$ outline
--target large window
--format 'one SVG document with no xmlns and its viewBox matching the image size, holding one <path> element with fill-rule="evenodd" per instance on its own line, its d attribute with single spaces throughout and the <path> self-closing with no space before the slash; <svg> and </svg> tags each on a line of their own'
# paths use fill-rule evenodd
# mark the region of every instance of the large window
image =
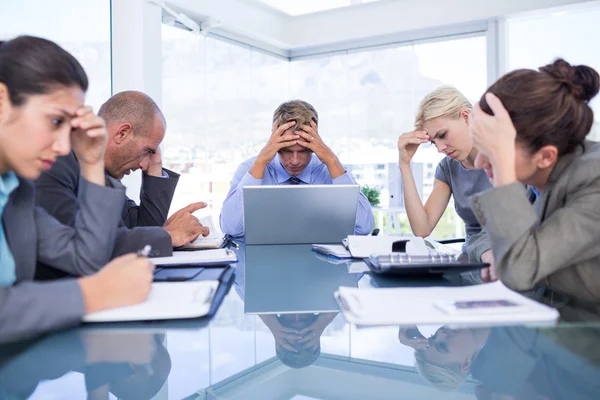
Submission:
<svg viewBox="0 0 600 400">
<path fill-rule="evenodd" d="M 440 85 L 454 85 L 475 101 L 486 88 L 486 40 L 485 36 L 456 38 L 449 40 L 331 55 L 292 61 L 283 60 L 242 45 L 194 35 L 163 24 L 163 106 L 168 123 L 164 149 L 166 165 L 184 174 L 171 211 L 194 201 L 203 200 L 211 203 L 213 215 L 218 216 L 232 177 L 239 163 L 257 154 L 268 139 L 271 127 L 271 115 L 278 104 L 291 98 L 303 99 L 313 104 L 319 113 L 321 136 L 355 176 L 358 183 L 374 186 L 381 190 L 381 210 L 376 213 L 394 213 L 401 208 L 396 203 L 399 177 L 397 163 L 397 139 L 399 134 L 412 130 L 417 106 L 423 96 Z M 433 145 L 424 145 L 413 159 L 420 167 L 422 192 L 424 201 L 431 192 L 435 167 L 441 158 Z M 449 237 L 462 234 L 462 222 L 455 216 L 452 204 L 434 236 Z M 401 227 L 392 231 L 410 233 L 406 219 L 401 217 Z M 385 218 L 378 218 L 379 224 L 385 224 Z"/>
<path fill-rule="evenodd" d="M 508 69 L 527 68 L 536 69 L 551 62 L 558 57 L 563 58 L 570 63 L 576 65 L 585 64 L 600 72 L 600 52 L 594 50 L 594 39 L 600 35 L 600 26 L 597 22 L 600 17 L 600 7 L 596 5 L 595 7 L 585 6 L 571 8 L 556 12 L 510 19 L 507 24 L 508 38 Z M 595 113 L 595 125 L 590 136 L 596 140 L 600 139 L 598 126 L 600 119 L 600 101 L 596 98 L 590 104 Z"/>
<path fill-rule="evenodd" d="M 101 104 L 111 96 L 111 56 L 110 47 L 111 29 L 110 0 L 88 0 L 84 1 L 74 0 L 20 0 L 3 2 L 0 14 L 0 38 L 5 40 L 23 34 L 39 36 L 56 42 L 74 55 L 83 66 L 88 76 L 90 84 L 86 99 L 86 103 L 93 106 L 96 111 Z"/>
<path fill-rule="evenodd" d="M 272 113 L 279 103 L 289 97 L 289 65 L 287 61 L 264 54 L 247 46 L 191 34 L 163 24 L 162 36 L 163 46 L 163 109 L 168 125 L 164 145 L 164 165 L 183 174 L 171 208 L 172 212 L 192 202 L 201 200 L 209 203 L 213 216 L 217 217 L 229 188 L 229 184 L 238 165 L 245 160 L 258 154 L 270 134 Z"/>
<path fill-rule="evenodd" d="M 444 84 L 455 86 L 472 100 L 477 99 L 486 87 L 486 46 L 484 37 L 475 37 L 376 50 L 365 51 L 291 62 L 291 96 L 302 98 L 312 103 L 320 113 L 320 129 L 324 139 L 340 157 L 342 162 L 362 171 L 356 179 L 362 184 L 374 185 L 382 190 L 382 206 L 390 205 L 389 170 L 397 167 L 398 155 L 396 145 L 399 134 L 413 129 L 417 106 L 422 97 L 432 90 Z M 433 168 L 441 158 L 432 145 L 421 147 L 413 161 L 425 164 L 425 170 Z M 430 188 L 432 183 L 430 173 L 422 183 Z M 423 194 L 425 200 L 431 191 L 425 190 Z"/>
</svg>

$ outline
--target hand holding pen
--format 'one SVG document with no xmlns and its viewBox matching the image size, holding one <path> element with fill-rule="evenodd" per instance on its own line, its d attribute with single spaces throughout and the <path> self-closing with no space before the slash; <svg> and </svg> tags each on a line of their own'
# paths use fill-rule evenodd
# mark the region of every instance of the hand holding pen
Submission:
<svg viewBox="0 0 600 400">
<path fill-rule="evenodd" d="M 82 279 L 81 284 L 86 306 L 86 314 L 106 309 L 136 304 L 146 300 L 150 292 L 153 279 L 153 274 L 155 267 L 146 257 L 151 251 L 151 246 L 146 246 L 137 253 L 132 253 L 114 259 L 96 274 Z"/>
<path fill-rule="evenodd" d="M 149 245 L 145 245 L 144 247 L 137 251 L 137 256 L 139 257 L 143 257 L 148 258 L 151 253 L 152 247 Z"/>
</svg>

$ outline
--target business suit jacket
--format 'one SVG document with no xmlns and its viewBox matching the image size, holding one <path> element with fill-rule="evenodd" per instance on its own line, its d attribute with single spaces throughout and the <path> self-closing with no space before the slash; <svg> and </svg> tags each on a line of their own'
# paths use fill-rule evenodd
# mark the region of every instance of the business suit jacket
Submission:
<svg viewBox="0 0 600 400">
<path fill-rule="evenodd" d="M 475 261 L 481 261 L 481 256 L 487 251 L 491 249 L 491 244 L 489 236 L 486 231 L 484 226 L 482 230 L 475 235 L 471 236 L 465 247 L 468 258 Z M 525 189 L 527 198 L 530 203 L 534 203 L 536 199 L 536 195 L 535 194 L 530 186 L 526 186 Z"/>
<path fill-rule="evenodd" d="M 546 185 L 533 205 L 529 201 L 520 183 L 498 187 L 472 197 L 472 205 L 478 219 L 490 237 L 497 270 L 500 278 L 508 287 L 517 290 L 527 290 L 542 282 L 553 289 L 571 296 L 574 301 L 596 307 L 600 306 L 600 212 L 600 143 L 587 141 L 576 152 L 561 157 L 554 168 Z"/>
<path fill-rule="evenodd" d="M 153 248 L 151 256 L 172 256 L 172 245 L 170 236 L 161 226 L 165 223 L 174 192 L 178 181 L 179 175 L 168 170 L 169 178 L 147 177 L 144 173 L 139 206 L 132 200 L 127 198 L 119 207 L 122 211 L 122 218 L 117 234 L 113 257 L 137 251 L 149 243 Z M 58 159 L 51 170 L 42 174 L 36 182 L 36 203 L 62 223 L 71 226 L 80 207 L 80 203 L 76 195 L 81 181 L 79 164 L 73 153 Z M 106 185 L 115 188 L 123 188 L 123 184 L 106 174 Z M 43 276 L 46 267 L 40 269 L 38 278 L 57 277 L 56 270 L 48 276 Z"/>
<path fill-rule="evenodd" d="M 58 267 L 73 275 L 83 275 L 104 266 L 110 259 L 120 218 L 119 210 L 125 199 L 125 190 L 102 187 L 81 179 L 79 190 L 81 208 L 72 227 L 61 224 L 44 210 L 35 206 L 34 186 L 31 182 L 20 179 L 20 185 L 10 196 L 2 214 L 2 223 L 16 266 L 16 285 L 0 287 L 0 342 L 22 339 L 48 331 L 78 323 L 84 313 L 84 302 L 80 288 L 75 280 L 46 283 L 32 282 L 38 261 Z"/>
</svg>

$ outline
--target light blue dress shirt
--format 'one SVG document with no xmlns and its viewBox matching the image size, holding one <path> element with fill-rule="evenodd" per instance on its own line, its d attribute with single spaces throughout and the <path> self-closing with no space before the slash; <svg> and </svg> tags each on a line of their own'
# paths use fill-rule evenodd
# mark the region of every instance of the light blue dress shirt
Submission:
<svg viewBox="0 0 600 400">
<path fill-rule="evenodd" d="M 254 162 L 256 157 L 250 159 L 242 163 L 238 168 L 231 182 L 230 190 L 223 204 L 220 219 L 220 225 L 223 232 L 232 236 L 244 236 L 242 188 L 246 186 L 269 185 L 288 185 L 292 177 L 281 164 L 277 154 L 272 161 L 266 167 L 263 179 L 256 179 L 248 172 Z M 320 161 L 317 156 L 313 154 L 310 162 L 304 170 L 296 178 L 300 179 L 300 184 L 355 184 L 353 177 L 347 172 L 333 180 L 325 164 Z M 371 207 L 366 197 L 360 192 L 355 227 L 355 235 L 368 235 L 374 227 L 374 218 Z"/>
<path fill-rule="evenodd" d="M 0 252 L 0 286 L 9 286 L 13 285 L 16 279 L 16 271 L 14 258 L 8 244 L 4 230 L 1 221 L 0 224 Z M 19 185 L 18 177 L 13 172 L 9 172 L 0 176 L 0 219 L 3 213 L 4 208 L 8 201 L 10 195 Z"/>
</svg>

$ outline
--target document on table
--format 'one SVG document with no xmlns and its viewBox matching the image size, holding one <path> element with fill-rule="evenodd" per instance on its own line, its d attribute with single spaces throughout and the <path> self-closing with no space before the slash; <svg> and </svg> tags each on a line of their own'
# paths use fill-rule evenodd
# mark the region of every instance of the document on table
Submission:
<svg viewBox="0 0 600 400">
<path fill-rule="evenodd" d="M 228 249 L 208 249 L 210 250 L 196 251 L 174 251 L 172 256 L 168 257 L 149 258 L 150 261 L 157 266 L 166 267 L 170 266 L 191 265 L 229 264 L 237 262 L 237 257 L 235 253 Z"/>
<path fill-rule="evenodd" d="M 83 322 L 107 322 L 140 321 L 197 318 L 208 315 L 215 292 L 219 285 L 219 281 L 190 281 L 188 282 L 167 282 L 153 283 L 148 299 L 143 303 L 135 305 L 116 308 L 89 314 L 83 317 Z"/>
<path fill-rule="evenodd" d="M 495 324 L 518 323 L 554 323 L 559 315 L 556 310 L 527 298 L 507 288 L 500 282 L 463 287 L 373 288 L 365 289 L 346 287 L 340 287 L 334 295 L 346 320 L 357 325 L 448 324 Z M 451 313 L 440 308 L 440 304 L 451 302 L 485 302 L 488 301 L 507 301 L 519 305 L 511 309 L 501 310 L 484 308 Z"/>
</svg>

